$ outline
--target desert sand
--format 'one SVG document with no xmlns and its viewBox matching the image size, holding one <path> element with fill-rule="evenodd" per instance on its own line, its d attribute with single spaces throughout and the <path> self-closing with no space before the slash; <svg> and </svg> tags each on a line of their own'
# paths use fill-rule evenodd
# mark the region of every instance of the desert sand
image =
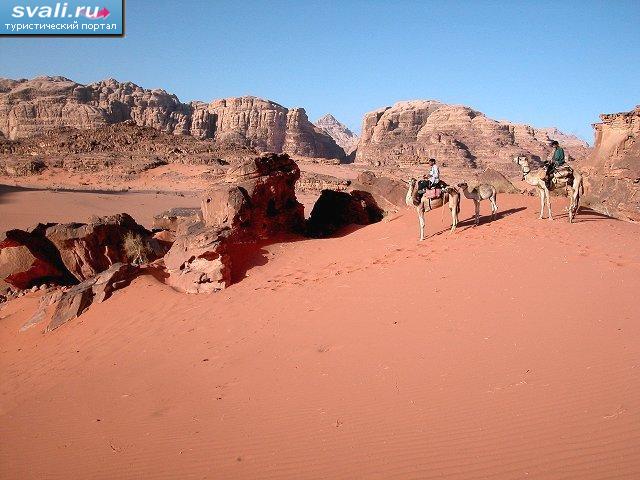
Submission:
<svg viewBox="0 0 640 480">
<path fill-rule="evenodd" d="M 154 215 L 173 207 L 197 207 L 200 199 L 193 193 L 184 194 L 168 191 L 122 191 L 93 189 L 89 190 L 70 189 L 54 190 L 37 185 L 26 187 L 0 184 L 0 237 L 7 230 L 14 228 L 26 229 L 40 223 L 53 222 L 85 222 L 95 215 L 99 216 L 124 212 L 129 212 L 142 224 L 148 227 L 152 225 Z"/>
<path fill-rule="evenodd" d="M 35 292 L 0 306 L 0 478 L 191 479 L 443 478 L 452 479 L 636 479 L 640 470 L 640 330 L 636 297 L 640 275 L 640 239 L 638 227 L 584 210 L 572 226 L 561 211 L 567 201 L 553 198 L 557 220 L 537 220 L 538 199 L 519 195 L 500 195 L 498 220 L 471 226 L 472 202 L 463 199 L 460 229 L 451 236 L 439 210 L 427 213 L 427 240 L 419 243 L 415 212 L 409 207 L 375 225 L 347 230 L 334 239 L 313 240 L 294 237 L 247 251 L 244 264 L 231 287 L 215 295 L 193 296 L 177 293 L 148 274 L 75 320 L 44 336 L 38 328 L 17 332 L 39 301 Z M 125 209 L 135 216 L 134 204 L 148 202 L 138 198 Z"/>
</svg>

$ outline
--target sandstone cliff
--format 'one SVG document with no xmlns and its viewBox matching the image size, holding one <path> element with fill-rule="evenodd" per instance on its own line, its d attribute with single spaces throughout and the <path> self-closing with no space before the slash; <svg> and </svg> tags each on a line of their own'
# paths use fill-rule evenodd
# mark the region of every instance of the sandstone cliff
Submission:
<svg viewBox="0 0 640 480">
<path fill-rule="evenodd" d="M 344 158 L 344 152 L 330 136 L 309 121 L 304 110 L 300 108 L 288 109 L 274 102 L 253 97 L 245 97 L 216 100 L 208 104 L 201 102 L 181 103 L 177 97 L 161 89 L 148 90 L 129 82 L 123 83 L 110 79 L 84 86 L 63 77 L 38 77 L 30 80 L 0 79 L 0 132 L 10 140 L 43 134 L 62 127 L 72 127 L 82 129 L 94 128 L 126 121 L 178 135 L 190 135 L 200 139 L 213 139 L 216 143 L 254 148 L 258 150 L 312 157 L 331 158 Z"/>
<path fill-rule="evenodd" d="M 349 129 L 330 114 L 326 114 L 315 122 L 315 125 L 331 136 L 336 143 L 344 150 L 347 155 L 354 151 L 357 146 L 359 138 Z"/>
<path fill-rule="evenodd" d="M 480 168 L 493 167 L 507 173 L 518 173 L 510 158 L 517 154 L 526 154 L 538 159 L 547 155 L 549 151 L 550 134 L 563 135 L 555 129 L 536 129 L 530 126 L 494 120 L 466 106 L 444 104 L 433 100 L 399 102 L 391 107 L 386 107 L 364 115 L 361 135 L 356 154 L 356 161 L 372 164 L 408 166 L 426 162 L 431 156 L 450 166 L 457 167 Z M 565 145 L 572 156 L 579 158 L 588 151 L 588 145 L 572 137 L 570 144 Z"/>
<path fill-rule="evenodd" d="M 640 105 L 633 110 L 621 113 L 601 115 L 601 123 L 595 124 L 595 143 L 593 153 L 579 165 L 585 177 L 585 187 L 584 204 L 599 212 L 625 220 L 640 221 Z"/>
</svg>

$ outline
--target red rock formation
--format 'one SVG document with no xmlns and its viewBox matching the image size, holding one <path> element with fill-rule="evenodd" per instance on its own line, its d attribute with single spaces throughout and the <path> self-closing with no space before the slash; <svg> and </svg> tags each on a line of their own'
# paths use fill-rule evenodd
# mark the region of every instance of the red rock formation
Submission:
<svg viewBox="0 0 640 480">
<path fill-rule="evenodd" d="M 295 194 L 295 183 L 300 175 L 299 167 L 286 155 L 267 154 L 247 160 L 229 171 L 221 182 L 213 184 L 203 197 L 201 205 L 203 222 L 189 224 L 177 238 L 164 259 L 169 274 L 168 283 L 178 290 L 190 293 L 210 293 L 224 288 L 231 283 L 232 251 L 235 243 L 272 238 L 280 234 L 302 230 L 304 219 L 303 207 L 297 200 Z"/>
<path fill-rule="evenodd" d="M 601 115 L 601 123 L 594 124 L 595 132 L 595 145 L 592 154 L 580 164 L 580 168 L 585 177 L 585 193 L 583 199 L 584 204 L 597 211 L 623 220 L 640 221 L 640 105 L 633 110 L 621 113 Z"/>
<path fill-rule="evenodd" d="M 353 189 L 366 191 L 370 193 L 380 207 L 388 211 L 392 211 L 397 209 L 397 207 L 403 207 L 406 205 L 405 201 L 408 185 L 402 181 L 384 176 L 378 176 L 369 170 L 361 173 L 351 185 Z"/>
<path fill-rule="evenodd" d="M 432 156 L 451 166 L 464 168 L 493 167 L 511 173 L 517 173 L 516 168 L 511 161 L 513 154 L 524 153 L 539 158 L 548 155 L 550 138 L 547 130 L 537 130 L 529 126 L 493 120 L 468 107 L 444 104 L 430 100 L 403 102 L 366 114 L 363 120 L 362 132 L 356 155 L 356 161 L 378 165 L 414 165 L 426 162 Z M 583 155 L 586 143 L 579 149 L 574 148 L 575 139 L 567 150 L 574 155 Z"/>
<path fill-rule="evenodd" d="M 77 223 L 46 225 L 40 225 L 34 229 L 34 234 L 43 236 L 54 245 L 58 251 L 66 268 L 78 281 L 82 281 L 108 269 L 112 264 L 120 262 L 127 263 L 135 259 L 129 257 L 130 253 L 125 250 L 124 239 L 127 234 L 138 234 L 143 240 L 149 238 L 151 234 L 126 213 L 102 217 L 96 217 L 88 224 Z"/>
<path fill-rule="evenodd" d="M 9 139 L 23 138 L 42 134 L 61 127 L 94 128 L 130 120 L 141 126 L 146 126 L 172 134 L 189 135 L 202 139 L 213 139 L 222 145 L 248 146 L 263 151 L 324 158 L 343 158 L 345 152 L 324 132 L 309 122 L 303 109 L 289 109 L 270 101 L 252 97 L 228 98 L 206 104 L 202 102 L 181 103 L 177 97 L 161 89 L 147 90 L 129 82 L 123 83 L 110 79 L 87 85 L 82 85 L 62 77 L 38 77 L 31 80 L 0 79 L 0 132 Z"/>
<path fill-rule="evenodd" d="M 62 284 L 72 283 L 73 278 L 65 268 L 55 247 L 46 239 L 32 233 L 20 230 L 11 230 L 6 233 L 6 238 L 0 242 L 0 293 L 10 288 L 17 289 L 25 289 L 51 282 Z"/>
</svg>

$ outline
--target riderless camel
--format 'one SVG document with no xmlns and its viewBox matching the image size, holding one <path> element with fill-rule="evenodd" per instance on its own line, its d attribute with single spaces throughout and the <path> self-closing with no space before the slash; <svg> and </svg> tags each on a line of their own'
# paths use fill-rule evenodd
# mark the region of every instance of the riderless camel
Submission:
<svg viewBox="0 0 640 480">
<path fill-rule="evenodd" d="M 426 194 L 420 198 L 418 191 L 418 183 L 415 178 L 411 178 L 409 182 L 409 187 L 406 196 L 406 201 L 407 205 L 415 207 L 418 215 L 420 230 L 420 241 L 424 240 L 424 231 L 425 223 L 424 216 L 426 212 L 441 206 L 443 207 L 447 202 L 451 212 L 452 220 L 451 232 L 454 232 L 458 223 L 458 216 L 460 209 L 460 195 L 456 188 L 451 186 L 447 186 L 442 189 L 442 198 L 429 199 Z"/>
<path fill-rule="evenodd" d="M 536 188 L 540 197 L 540 219 L 544 218 L 544 208 L 545 202 L 547 207 L 549 220 L 553 220 L 550 204 L 549 193 L 549 189 L 544 179 L 546 175 L 546 168 L 540 168 L 532 171 L 526 156 L 517 156 L 512 160 L 520 166 L 525 181 Z M 554 190 L 566 187 L 565 194 L 570 198 L 570 204 L 568 210 L 569 222 L 572 223 L 579 210 L 580 197 L 584 194 L 583 175 L 573 169 L 573 174 L 566 179 L 557 179 L 556 183 L 552 183 L 551 189 Z"/>
<path fill-rule="evenodd" d="M 465 197 L 474 201 L 475 207 L 475 224 L 479 225 L 480 203 L 483 200 L 489 199 L 491 204 L 491 219 L 494 220 L 498 209 L 496 201 L 497 193 L 495 187 L 489 184 L 480 184 L 470 191 L 468 189 L 468 184 L 463 182 L 458 185 L 461 189 Z"/>
</svg>

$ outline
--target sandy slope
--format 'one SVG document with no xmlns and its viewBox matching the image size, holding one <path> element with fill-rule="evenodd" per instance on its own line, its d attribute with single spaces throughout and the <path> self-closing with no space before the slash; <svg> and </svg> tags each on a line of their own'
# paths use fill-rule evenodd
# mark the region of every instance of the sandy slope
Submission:
<svg viewBox="0 0 640 480">
<path fill-rule="evenodd" d="M 336 239 L 295 241 L 267 246 L 245 258 L 246 277 L 219 295 L 195 297 L 177 294 L 148 275 L 73 322 L 45 336 L 37 329 L 16 333 L 38 299 L 26 296 L 0 308 L 0 479 L 124 478 L 167 479 L 317 478 L 578 479 L 640 478 L 640 331 L 637 296 L 640 279 L 639 227 L 586 213 L 577 224 L 535 220 L 537 199 L 519 196 L 500 196 L 501 219 L 475 228 L 464 225 L 453 237 L 442 233 L 418 244 L 416 219 L 412 210 Z M 429 235 L 445 228 L 438 211 L 427 214 Z M 468 218 L 472 205 L 465 199 L 462 218 Z"/>
</svg>

